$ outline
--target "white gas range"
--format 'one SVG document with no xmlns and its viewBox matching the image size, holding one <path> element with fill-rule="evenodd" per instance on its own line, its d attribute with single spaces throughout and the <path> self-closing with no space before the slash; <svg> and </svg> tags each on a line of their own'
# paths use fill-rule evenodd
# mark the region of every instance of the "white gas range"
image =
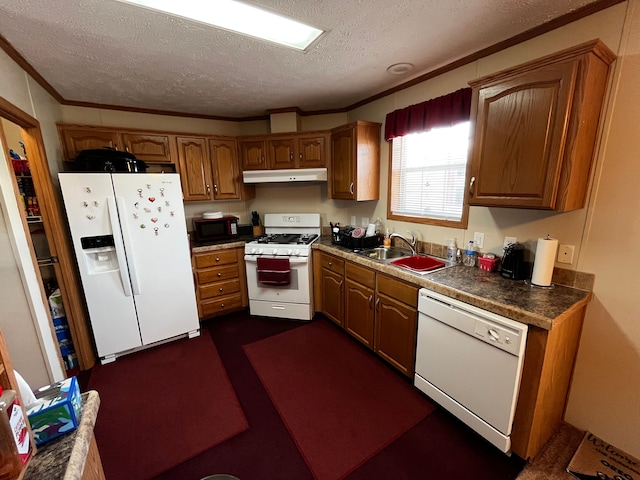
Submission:
<svg viewBox="0 0 640 480">
<path fill-rule="evenodd" d="M 319 214 L 264 214 L 265 235 L 245 244 L 245 257 L 250 313 L 256 315 L 299 320 L 311 320 L 314 314 L 313 301 L 313 276 L 311 244 L 319 238 L 321 233 L 321 222 Z"/>
</svg>

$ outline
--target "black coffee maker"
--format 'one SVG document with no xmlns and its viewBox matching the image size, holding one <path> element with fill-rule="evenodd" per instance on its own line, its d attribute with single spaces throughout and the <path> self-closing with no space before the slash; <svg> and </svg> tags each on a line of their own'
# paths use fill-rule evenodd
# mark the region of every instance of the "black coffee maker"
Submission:
<svg viewBox="0 0 640 480">
<path fill-rule="evenodd" d="M 504 255 L 502 259 L 500 272 L 503 277 L 518 280 L 527 278 L 528 274 L 527 267 L 524 260 L 524 245 L 516 242 L 508 245 L 504 250 Z"/>
</svg>

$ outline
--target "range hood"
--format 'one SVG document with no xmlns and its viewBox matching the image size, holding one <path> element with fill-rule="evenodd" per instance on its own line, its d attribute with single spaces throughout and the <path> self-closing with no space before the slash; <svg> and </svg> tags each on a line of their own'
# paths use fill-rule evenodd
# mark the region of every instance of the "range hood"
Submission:
<svg viewBox="0 0 640 480">
<path fill-rule="evenodd" d="M 244 183 L 280 183 L 322 181 L 327 181 L 327 168 L 308 168 L 306 169 L 284 169 L 262 170 L 251 170 L 243 172 L 243 179 Z"/>
</svg>

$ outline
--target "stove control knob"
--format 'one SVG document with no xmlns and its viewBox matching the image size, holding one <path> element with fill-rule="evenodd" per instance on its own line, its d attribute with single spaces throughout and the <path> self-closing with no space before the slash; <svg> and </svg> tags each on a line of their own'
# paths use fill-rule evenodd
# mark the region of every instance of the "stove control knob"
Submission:
<svg viewBox="0 0 640 480">
<path fill-rule="evenodd" d="M 294 255 L 298 256 L 300 255 L 300 251 L 299 249 L 295 249 L 293 252 Z"/>
<path fill-rule="evenodd" d="M 256 248 L 251 248 L 250 253 L 252 254 L 256 254 L 257 250 Z"/>
<path fill-rule="evenodd" d="M 276 249 L 275 247 L 272 252 L 273 255 L 277 255 L 278 251 L 277 247 Z"/>
<path fill-rule="evenodd" d="M 263 249 L 261 248 L 259 249 L 258 249 L 257 253 L 260 255 L 264 254 L 263 253 Z"/>
<path fill-rule="evenodd" d="M 288 249 L 287 251 L 287 255 L 290 255 L 288 256 L 292 255 L 293 251 L 294 250 Z"/>
</svg>

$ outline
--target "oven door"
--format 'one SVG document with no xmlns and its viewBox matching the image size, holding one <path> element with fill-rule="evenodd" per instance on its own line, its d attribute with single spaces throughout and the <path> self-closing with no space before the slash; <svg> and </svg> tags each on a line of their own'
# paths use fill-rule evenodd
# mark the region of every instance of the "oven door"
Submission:
<svg viewBox="0 0 640 480">
<path fill-rule="evenodd" d="M 290 303 L 309 304 L 311 295 L 311 273 L 309 257 L 289 257 L 290 271 L 290 282 L 286 285 L 281 285 L 265 284 L 258 281 L 257 264 L 258 255 L 245 255 L 244 259 L 246 264 L 248 295 L 250 300 L 283 302 L 284 303 Z"/>
</svg>

